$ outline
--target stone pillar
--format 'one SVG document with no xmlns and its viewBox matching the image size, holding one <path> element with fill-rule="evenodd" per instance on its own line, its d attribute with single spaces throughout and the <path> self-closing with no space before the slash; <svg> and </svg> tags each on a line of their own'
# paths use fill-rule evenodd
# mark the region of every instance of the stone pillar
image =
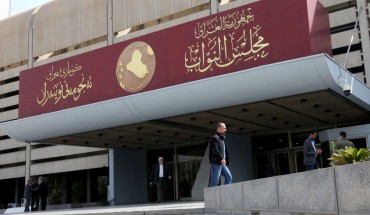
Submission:
<svg viewBox="0 0 370 215">
<path fill-rule="evenodd" d="M 218 11 L 218 0 L 210 0 L 211 8 L 211 14 L 216 14 Z"/>
<path fill-rule="evenodd" d="M 149 184 L 148 180 L 147 167 L 146 151 L 142 150 L 129 150 L 109 149 L 109 200 L 107 201 L 112 201 L 113 205 L 130 204 L 148 202 L 148 188 Z"/>
<path fill-rule="evenodd" d="M 359 24 L 361 40 L 362 50 L 363 61 L 367 86 L 370 86 L 370 45 L 369 28 L 367 10 L 367 1 L 365 0 L 355 0 L 357 1 L 357 5 L 359 16 Z M 360 10 L 362 10 L 361 12 L 360 14 Z"/>
<path fill-rule="evenodd" d="M 87 203 L 90 203 L 91 201 L 91 171 L 89 168 L 87 171 L 87 180 L 86 187 Z"/>
<path fill-rule="evenodd" d="M 31 163 L 31 143 L 29 142 L 27 143 L 26 144 L 26 151 L 25 156 L 26 154 L 25 163 L 26 161 L 25 168 L 26 166 L 25 171 L 25 182 L 26 184 L 29 179 L 30 179 Z"/>
<path fill-rule="evenodd" d="M 109 149 L 109 156 L 108 160 L 109 164 L 109 177 L 108 194 L 107 201 L 110 202 L 111 205 L 115 205 L 115 197 L 114 199 L 115 194 L 114 189 L 115 191 L 115 186 L 114 182 L 115 176 L 114 168 L 115 170 L 114 163 L 114 149 Z"/>
<path fill-rule="evenodd" d="M 235 183 L 254 179 L 253 178 L 253 155 L 252 150 L 253 152 L 250 136 L 246 136 L 236 135 L 227 134 L 227 137 L 225 141 L 227 145 L 228 153 L 230 158 L 230 162 L 229 169 L 233 175 L 232 183 Z"/>
<path fill-rule="evenodd" d="M 17 179 L 19 178 L 15 179 L 15 192 L 14 190 L 15 194 L 15 198 L 14 201 L 17 205 L 17 207 L 19 203 L 19 207 L 21 203 L 17 201 L 20 199 L 19 194 L 19 188 L 20 190 L 19 183 L 19 179 Z"/>
<path fill-rule="evenodd" d="M 112 0 L 108 0 L 107 3 L 107 31 L 108 29 L 107 36 L 108 37 L 107 42 L 108 44 L 106 45 L 112 45 L 113 43 L 113 11 L 113 4 Z"/>
</svg>

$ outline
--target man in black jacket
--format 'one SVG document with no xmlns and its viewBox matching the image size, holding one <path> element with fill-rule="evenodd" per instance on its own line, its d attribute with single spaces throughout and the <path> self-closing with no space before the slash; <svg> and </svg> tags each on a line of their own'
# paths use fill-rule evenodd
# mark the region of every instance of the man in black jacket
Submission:
<svg viewBox="0 0 370 215">
<path fill-rule="evenodd" d="M 223 176 L 225 180 L 224 184 L 230 184 L 232 180 L 232 176 L 227 166 L 228 160 L 226 145 L 224 141 L 225 139 L 226 130 L 226 126 L 223 122 L 218 122 L 216 130 L 216 134 L 212 136 L 209 142 L 209 159 L 211 167 L 210 176 L 210 187 L 213 187 L 217 185 L 221 174 Z"/>
<path fill-rule="evenodd" d="M 39 203 L 39 185 L 37 181 L 35 180 L 33 180 L 33 182 L 31 186 L 32 190 L 31 205 L 31 211 L 38 211 Z"/>
<path fill-rule="evenodd" d="M 41 210 L 45 210 L 46 208 L 47 195 L 48 191 L 47 190 L 48 186 L 45 180 L 46 179 L 41 179 L 41 182 L 39 187 L 39 191 L 41 202 Z"/>
<path fill-rule="evenodd" d="M 29 179 L 27 184 L 25 185 L 24 192 L 24 196 L 26 203 L 25 202 L 25 207 L 24 212 L 29 212 L 30 210 L 30 204 L 32 193 L 32 189 L 31 184 L 32 186 L 32 181 L 33 180 Z"/>
<path fill-rule="evenodd" d="M 171 167 L 168 165 L 164 163 L 164 161 L 163 157 L 159 157 L 158 159 L 158 163 L 153 165 L 153 166 L 150 179 L 150 185 L 155 184 L 157 188 L 157 202 L 159 203 L 163 203 L 164 199 L 165 191 L 167 180 L 171 180 L 172 178 L 172 174 Z"/>
</svg>

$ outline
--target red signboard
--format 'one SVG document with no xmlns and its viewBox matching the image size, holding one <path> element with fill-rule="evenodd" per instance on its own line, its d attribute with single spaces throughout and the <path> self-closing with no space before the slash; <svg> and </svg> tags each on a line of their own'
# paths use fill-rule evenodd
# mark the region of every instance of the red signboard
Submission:
<svg viewBox="0 0 370 215">
<path fill-rule="evenodd" d="M 142 36 L 106 47 L 21 72 L 20 79 L 20 85 L 19 118 L 32 116 L 89 104 L 185 83 L 287 60 L 324 52 L 331 54 L 331 46 L 328 15 L 326 11 L 317 0 L 262 0 L 244 6 Z"/>
</svg>

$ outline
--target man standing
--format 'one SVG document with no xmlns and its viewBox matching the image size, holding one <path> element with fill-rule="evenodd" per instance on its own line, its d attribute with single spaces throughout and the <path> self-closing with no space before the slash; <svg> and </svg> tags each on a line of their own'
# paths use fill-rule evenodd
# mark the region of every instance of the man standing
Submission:
<svg viewBox="0 0 370 215">
<path fill-rule="evenodd" d="M 347 140 L 346 136 L 347 136 L 346 132 L 342 131 L 340 133 L 340 137 L 339 137 L 337 142 L 336 145 L 336 150 L 343 149 L 347 148 L 345 147 L 350 147 L 354 148 L 354 146 L 353 142 L 352 142 L 348 140 Z"/>
<path fill-rule="evenodd" d="M 32 190 L 31 206 L 31 210 L 34 211 L 38 211 L 39 203 L 39 185 L 37 181 L 35 180 L 33 180 L 33 182 L 31 186 Z"/>
<path fill-rule="evenodd" d="M 46 209 L 46 205 L 47 191 L 47 184 L 44 179 L 41 179 L 41 182 L 39 188 L 39 193 L 41 201 L 41 210 L 45 210 Z"/>
<path fill-rule="evenodd" d="M 159 203 L 163 203 L 165 195 L 165 192 L 167 181 L 172 179 L 172 172 L 170 166 L 164 163 L 164 161 L 163 157 L 159 157 L 158 159 L 158 163 L 153 165 L 153 166 L 150 179 L 150 185 L 155 184 L 157 188 L 157 202 Z"/>
<path fill-rule="evenodd" d="M 312 131 L 307 139 L 305 140 L 304 145 L 304 165 L 305 165 L 307 170 L 311 170 L 318 169 L 318 164 L 316 159 L 317 155 L 321 154 L 322 152 L 322 150 L 320 149 L 316 149 L 316 144 L 315 140 L 317 137 L 317 133 L 316 131 Z"/>
<path fill-rule="evenodd" d="M 24 212 L 29 212 L 30 210 L 30 202 L 32 194 L 32 189 L 31 184 L 32 186 L 32 180 L 29 179 L 27 184 L 25 185 L 24 192 L 24 197 L 26 202 Z"/>
<path fill-rule="evenodd" d="M 224 184 L 231 184 L 232 180 L 232 176 L 227 166 L 228 160 L 226 145 L 224 141 L 225 139 L 226 130 L 226 126 L 224 123 L 220 122 L 218 124 L 217 122 L 216 134 L 212 136 L 209 142 L 209 161 L 211 166 L 210 173 L 210 187 L 213 187 L 217 185 L 221 174 L 223 176 L 225 180 Z"/>
</svg>

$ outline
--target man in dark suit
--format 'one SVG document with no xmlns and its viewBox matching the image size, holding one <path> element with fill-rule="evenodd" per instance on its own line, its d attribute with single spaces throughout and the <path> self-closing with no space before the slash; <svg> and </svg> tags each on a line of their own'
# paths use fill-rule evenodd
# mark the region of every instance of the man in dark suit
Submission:
<svg viewBox="0 0 370 215">
<path fill-rule="evenodd" d="M 25 185 L 24 192 L 24 196 L 26 203 L 25 202 L 25 207 L 24 212 L 29 212 L 30 210 L 30 204 L 32 193 L 32 189 L 31 184 L 32 186 L 32 180 L 29 179 L 27 184 Z"/>
<path fill-rule="evenodd" d="M 31 211 L 38 211 L 39 203 L 39 185 L 37 181 L 35 180 L 33 180 L 33 182 L 31 186 L 32 190 L 31 205 Z"/>
<path fill-rule="evenodd" d="M 41 202 L 41 210 L 45 210 L 46 208 L 47 195 L 48 191 L 47 190 L 48 186 L 45 180 L 46 179 L 41 179 L 41 182 L 39 187 L 39 191 Z"/>
<path fill-rule="evenodd" d="M 315 131 L 311 131 L 309 137 L 305 140 L 304 145 L 304 165 L 305 165 L 307 170 L 311 170 L 318 169 L 318 164 L 316 159 L 318 155 L 322 153 L 322 150 L 320 149 L 316 149 L 316 144 L 315 140 L 317 137 L 317 132 Z"/>
<path fill-rule="evenodd" d="M 172 172 L 171 167 L 167 164 L 164 163 L 164 161 L 163 157 L 159 157 L 158 159 L 158 163 L 153 165 L 153 166 L 150 179 L 150 185 L 155 184 L 157 188 L 157 202 L 159 203 L 163 203 L 164 199 L 165 191 L 167 180 L 171 180 L 172 178 Z"/>
</svg>

